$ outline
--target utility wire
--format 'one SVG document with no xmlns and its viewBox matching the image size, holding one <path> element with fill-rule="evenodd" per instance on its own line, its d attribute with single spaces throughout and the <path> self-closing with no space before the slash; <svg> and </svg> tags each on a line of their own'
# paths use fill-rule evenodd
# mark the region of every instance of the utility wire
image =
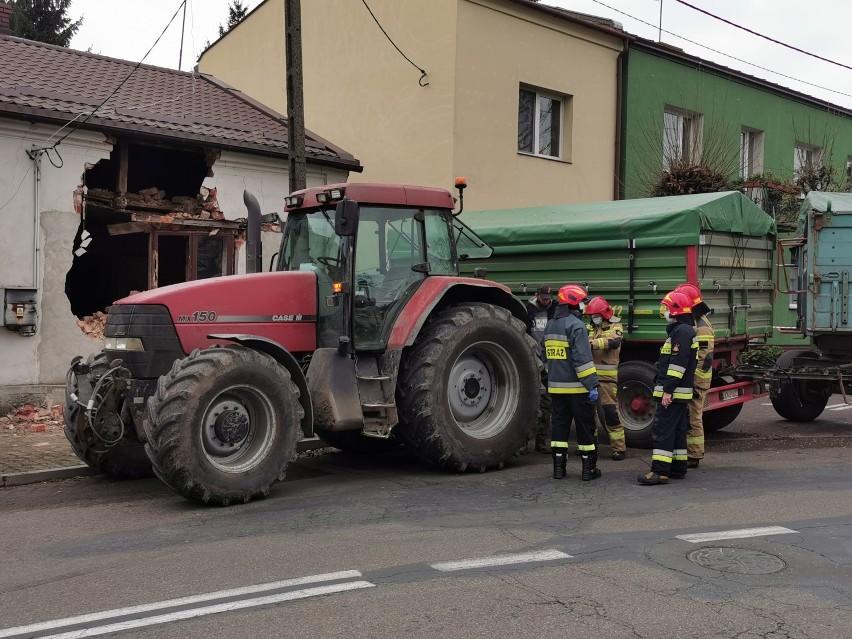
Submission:
<svg viewBox="0 0 852 639">
<path fill-rule="evenodd" d="M 365 0 L 362 0 L 362 2 L 382 32 L 388 40 L 400 54 L 406 60 L 422 74 L 419 80 L 419 84 L 424 87 L 429 85 L 429 82 L 424 83 L 423 79 L 427 76 L 427 72 L 414 63 L 410 58 L 403 53 L 390 37 L 374 14 L 373 12 Z"/>
<path fill-rule="evenodd" d="M 852 66 L 847 65 L 807 51 L 765 35 L 726 19 L 689 3 L 684 0 L 675 0 L 679 3 L 701 13 L 741 30 L 792 50 L 809 56 L 847 69 L 852 71 Z"/>
<path fill-rule="evenodd" d="M 65 139 L 84 124 L 115 95 L 130 78 L 140 66 L 159 42 L 185 4 L 187 0 L 182 0 L 179 6 L 166 26 L 153 44 L 142 58 L 112 92 L 94 109 L 86 115 L 79 125 L 71 129 L 49 147 L 41 149 L 34 149 L 34 151 L 45 150 L 48 148 L 54 149 Z M 61 127 L 48 138 L 45 144 L 47 144 L 57 135 L 80 118 L 83 114 L 81 113 Z"/>
<path fill-rule="evenodd" d="M 663 32 L 705 49 L 756 68 L 790 80 L 822 90 L 847 97 L 852 98 L 852 94 L 840 91 L 826 87 L 791 76 L 779 72 L 756 64 L 700 43 L 665 29 L 661 29 Z M 658 25 L 651 23 L 620 10 L 605 3 L 600 0 L 591 0 L 594 2 L 615 12 L 630 18 L 658 30 Z"/>
</svg>

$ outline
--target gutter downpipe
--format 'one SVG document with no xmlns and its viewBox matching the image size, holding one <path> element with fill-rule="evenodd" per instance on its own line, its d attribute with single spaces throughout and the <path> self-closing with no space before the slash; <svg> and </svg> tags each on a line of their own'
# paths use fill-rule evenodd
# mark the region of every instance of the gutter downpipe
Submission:
<svg viewBox="0 0 852 639">
<path fill-rule="evenodd" d="M 32 286 L 37 292 L 39 289 L 39 278 L 40 238 L 40 191 L 39 187 L 41 178 L 41 152 L 35 152 L 32 157 L 34 170 L 34 247 L 33 270 L 33 282 Z"/>
<path fill-rule="evenodd" d="M 613 199 L 617 201 L 623 198 L 622 178 L 621 173 L 623 165 L 622 156 L 623 156 L 624 122 L 623 114 L 624 100 L 624 86 L 626 79 L 626 75 L 624 71 L 624 62 L 629 46 L 629 41 L 626 37 L 623 41 L 623 48 L 617 58 L 616 89 L 616 110 L 615 133 L 615 151 L 614 172 Z"/>
</svg>

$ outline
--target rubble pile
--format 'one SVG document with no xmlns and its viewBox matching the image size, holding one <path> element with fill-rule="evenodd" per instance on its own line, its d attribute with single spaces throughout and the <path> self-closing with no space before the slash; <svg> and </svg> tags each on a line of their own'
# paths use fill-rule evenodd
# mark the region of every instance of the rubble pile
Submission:
<svg viewBox="0 0 852 639">
<path fill-rule="evenodd" d="M 103 340 L 107 317 L 106 312 L 97 311 L 92 315 L 83 317 L 76 320 L 78 327 L 89 337 L 94 339 Z"/>
<path fill-rule="evenodd" d="M 7 431 L 20 431 L 24 430 L 34 433 L 43 433 L 63 424 L 62 406 L 58 404 L 48 407 L 38 407 L 34 404 L 28 403 L 14 409 L 4 416 L 0 417 L 0 430 Z"/>
<path fill-rule="evenodd" d="M 195 197 L 179 196 L 168 198 L 166 192 L 156 187 L 150 187 L 134 193 L 119 193 L 99 188 L 87 189 L 86 199 L 89 204 L 124 211 L 133 211 L 160 214 L 179 219 L 189 219 L 224 220 L 224 215 L 219 208 L 216 188 L 201 187 L 199 194 Z"/>
</svg>

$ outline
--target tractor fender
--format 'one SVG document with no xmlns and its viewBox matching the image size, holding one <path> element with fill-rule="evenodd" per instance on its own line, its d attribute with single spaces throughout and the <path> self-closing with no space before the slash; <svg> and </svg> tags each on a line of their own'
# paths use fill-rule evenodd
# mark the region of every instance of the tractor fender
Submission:
<svg viewBox="0 0 852 639">
<path fill-rule="evenodd" d="M 288 350 L 278 343 L 265 337 L 247 334 L 210 334 L 207 339 L 217 339 L 232 342 L 257 351 L 265 353 L 271 356 L 290 373 L 291 379 L 298 389 L 300 394 L 299 401 L 304 411 L 304 416 L 301 422 L 301 427 L 305 437 L 313 436 L 313 430 L 314 418 L 311 398 L 305 375 L 297 360 Z"/>
<path fill-rule="evenodd" d="M 388 343 L 388 349 L 400 349 L 413 344 L 425 322 L 434 312 L 458 303 L 485 303 L 505 308 L 522 322 L 526 317 L 524 305 L 512 295 L 509 288 L 501 284 L 477 278 L 449 277 L 432 276 L 427 278 L 412 296 L 397 318 L 391 331 Z"/>
</svg>

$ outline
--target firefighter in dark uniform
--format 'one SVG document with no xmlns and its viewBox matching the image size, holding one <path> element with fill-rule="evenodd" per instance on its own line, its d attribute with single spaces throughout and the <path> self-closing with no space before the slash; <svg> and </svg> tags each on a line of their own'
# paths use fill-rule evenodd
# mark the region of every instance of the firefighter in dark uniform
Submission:
<svg viewBox="0 0 852 639">
<path fill-rule="evenodd" d="M 697 286 L 690 284 L 684 284 L 677 287 L 675 291 L 684 292 L 692 301 L 692 308 L 698 345 L 698 360 L 695 374 L 694 395 L 689 404 L 689 427 L 687 435 L 687 468 L 697 468 L 705 453 L 703 420 L 704 408 L 707 392 L 710 388 L 712 383 L 715 333 L 713 327 L 708 317 L 711 309 L 702 299 L 700 291 Z"/>
<path fill-rule="evenodd" d="M 653 397 L 659 403 L 656 409 L 652 426 L 653 449 L 651 471 L 638 475 L 638 482 L 643 485 L 667 484 L 670 477 L 678 479 L 685 478 L 687 471 L 687 454 L 688 404 L 692 397 L 698 345 L 695 332 L 691 298 L 681 292 L 672 291 L 662 300 L 664 315 L 668 323 L 666 328 L 668 336 L 661 348 Z"/>
<path fill-rule="evenodd" d="M 599 391 L 604 424 L 609 436 L 613 460 L 618 461 L 623 460 L 626 455 L 625 433 L 619 417 L 617 396 L 618 378 L 618 367 L 623 336 L 622 324 L 604 297 L 595 297 L 588 302 L 584 311 L 591 321 L 589 338 L 597 374 L 600 382 Z"/>
<path fill-rule="evenodd" d="M 588 481 L 600 477 L 602 472 L 596 467 L 597 453 L 594 437 L 594 405 L 598 398 L 598 379 L 589 343 L 587 327 L 581 318 L 581 304 L 587 296 L 586 291 L 578 285 L 568 284 L 559 289 L 557 298 L 559 303 L 554 316 L 547 324 L 544 341 L 548 372 L 548 389 L 552 402 L 552 424 L 551 443 L 554 467 L 553 476 L 555 480 L 565 478 L 567 459 L 568 439 L 572 421 L 576 422 L 578 447 L 582 460 L 582 481 Z"/>
</svg>

